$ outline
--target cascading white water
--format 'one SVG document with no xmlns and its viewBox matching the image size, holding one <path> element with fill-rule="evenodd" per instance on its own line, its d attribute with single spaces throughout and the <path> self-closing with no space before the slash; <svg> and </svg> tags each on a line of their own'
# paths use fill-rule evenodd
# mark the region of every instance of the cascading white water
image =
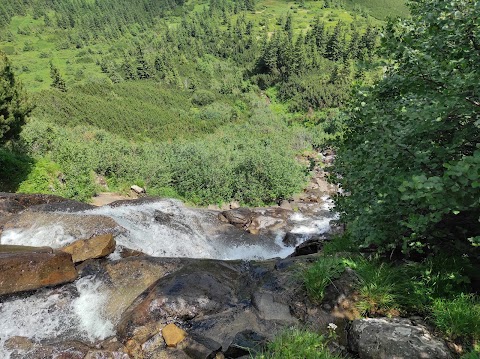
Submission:
<svg viewBox="0 0 480 359">
<path fill-rule="evenodd" d="M 99 217 L 113 219 L 122 229 L 116 237 L 117 249 L 121 246 L 140 251 L 151 256 L 169 257 L 209 258 L 226 260 L 235 259 L 264 259 L 276 257 L 285 257 L 293 252 L 293 248 L 285 246 L 282 242 L 285 233 L 279 230 L 275 233 L 255 236 L 219 222 L 215 212 L 189 208 L 176 200 L 161 200 L 140 204 L 126 204 L 112 207 L 105 206 L 78 213 L 68 214 L 56 214 L 50 217 L 38 215 L 41 220 L 24 225 L 20 228 L 6 228 L 0 238 L 0 243 L 22 245 L 62 247 L 78 238 L 79 233 L 87 235 L 91 229 L 82 228 L 87 220 Z M 12 298 L 0 304 L 0 357 L 9 358 L 10 352 L 4 348 L 5 340 L 13 336 L 23 336 L 36 340 L 59 338 L 93 341 L 105 338 L 113 334 L 117 318 L 108 318 L 102 310 L 108 291 L 104 283 L 92 275 L 77 280 L 74 284 L 52 289 L 41 290 L 28 297 L 16 299 Z M 289 231 L 304 239 L 329 231 L 332 215 L 325 215 L 325 210 L 332 206 L 326 197 L 318 215 L 306 216 L 298 212 L 293 213 L 288 220 L 289 224 Z M 112 261 L 121 257 L 117 251 L 108 258 Z M 54 222 L 48 223 L 49 217 Z"/>
<path fill-rule="evenodd" d="M 175 200 L 160 200 L 155 202 L 133 205 L 126 205 L 114 207 L 106 206 L 71 215 L 77 217 L 76 221 L 70 220 L 62 225 L 57 223 L 37 225 L 33 222 L 31 228 L 11 229 L 4 231 L 0 239 L 2 244 L 14 244 L 23 245 L 61 247 L 73 241 L 72 231 L 82 226 L 82 216 L 99 215 L 109 217 L 126 230 L 116 236 L 117 245 L 140 251 L 151 256 L 167 257 L 209 258 L 226 260 L 237 259 L 264 259 L 278 257 L 285 257 L 293 252 L 293 248 L 284 246 L 282 242 L 282 237 L 285 233 L 278 231 L 275 235 L 252 236 L 240 230 L 231 229 L 227 230 L 219 222 L 215 214 L 210 211 L 188 208 L 182 202 Z M 309 235 L 327 232 L 330 227 L 331 216 L 313 217 L 307 217 L 295 212 L 290 218 L 292 225 L 290 232 L 297 234 Z M 168 219 L 164 221 L 154 219 L 159 215 Z M 118 258 L 118 253 L 113 255 L 112 259 Z"/>
<path fill-rule="evenodd" d="M 13 299 L 0 303 L 0 357 L 6 359 L 10 357 L 11 352 L 4 347 L 5 341 L 9 338 L 16 336 L 26 337 L 36 341 L 56 338 L 92 341 L 105 338 L 114 334 L 114 325 L 103 313 L 103 305 L 106 299 L 106 294 L 101 291 L 102 282 L 91 276 L 78 279 L 73 286 L 64 286 L 59 288 L 38 290 L 34 295 L 23 298 Z"/>
</svg>

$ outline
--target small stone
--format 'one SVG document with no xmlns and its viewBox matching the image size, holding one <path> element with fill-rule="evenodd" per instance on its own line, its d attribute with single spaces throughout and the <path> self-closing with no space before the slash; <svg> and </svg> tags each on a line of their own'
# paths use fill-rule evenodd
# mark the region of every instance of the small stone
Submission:
<svg viewBox="0 0 480 359">
<path fill-rule="evenodd" d="M 130 358 L 128 354 L 123 352 L 114 351 L 102 350 L 90 350 L 83 359 L 128 359 Z"/>
<path fill-rule="evenodd" d="M 34 347 L 34 343 L 29 338 L 20 336 L 14 336 L 16 337 L 12 337 L 5 341 L 4 347 L 9 350 L 20 350 L 25 351 L 29 350 Z"/>
<path fill-rule="evenodd" d="M 61 251 L 71 254 L 73 262 L 75 263 L 84 261 L 88 259 L 99 258 L 104 257 L 112 253 L 115 249 L 116 244 L 112 234 L 111 233 L 103 235 L 97 236 L 89 239 L 83 240 L 79 240 L 61 249 Z"/>
<path fill-rule="evenodd" d="M 232 209 L 236 209 L 240 208 L 240 203 L 236 201 L 232 201 L 231 203 L 230 201 L 229 208 Z"/>
<path fill-rule="evenodd" d="M 135 193 L 139 194 L 144 193 L 146 192 L 144 188 L 141 187 L 136 185 L 132 185 L 131 188 Z"/>
<path fill-rule="evenodd" d="M 129 356 L 135 358 L 139 358 L 137 359 L 143 358 L 143 352 L 141 347 L 140 344 L 136 341 L 132 339 L 129 339 L 125 344 L 126 349 Z"/>
<path fill-rule="evenodd" d="M 280 208 L 281 208 L 289 210 L 293 210 L 293 209 L 289 201 L 285 200 L 282 200 L 280 204 Z"/>
<path fill-rule="evenodd" d="M 173 324 L 169 324 L 162 329 L 162 335 L 168 347 L 175 347 L 186 338 L 187 334 L 186 332 L 172 323 Z"/>
</svg>

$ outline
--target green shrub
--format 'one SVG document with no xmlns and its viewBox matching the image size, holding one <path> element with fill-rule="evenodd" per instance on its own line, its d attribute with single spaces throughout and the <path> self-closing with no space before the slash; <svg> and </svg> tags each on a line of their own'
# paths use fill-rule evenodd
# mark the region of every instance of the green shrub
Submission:
<svg viewBox="0 0 480 359">
<path fill-rule="evenodd" d="M 478 297 L 473 295 L 460 294 L 453 299 L 435 299 L 432 306 L 432 314 L 434 323 L 439 329 L 452 338 L 462 337 L 475 340 L 476 341 L 480 340 L 480 302 Z"/>
<path fill-rule="evenodd" d="M 307 293 L 311 299 L 319 302 L 322 301 L 327 286 L 331 284 L 333 280 L 337 279 L 344 271 L 346 267 L 346 263 L 343 259 L 331 256 L 323 256 L 307 269 L 303 274 L 303 278 Z"/>
<path fill-rule="evenodd" d="M 299 329 L 290 329 L 280 334 L 271 342 L 267 346 L 267 350 L 263 353 L 255 357 L 258 359 L 340 359 L 340 356 L 330 353 L 327 347 L 326 338 L 319 334 Z"/>
<path fill-rule="evenodd" d="M 34 161 L 30 157 L 12 152 L 4 148 L 0 148 L 0 191 L 13 192 L 17 191 L 20 184 L 26 177 L 31 170 Z"/>
<path fill-rule="evenodd" d="M 42 158 L 34 162 L 33 167 L 25 180 L 20 185 L 17 190 L 18 192 L 27 193 L 55 193 L 59 188 L 59 176 L 61 172 L 60 166 L 47 158 Z"/>
<path fill-rule="evenodd" d="M 354 252 L 357 248 L 346 234 L 344 235 L 334 236 L 332 240 L 325 243 L 324 248 L 323 246 L 322 252 L 327 255 L 333 255 L 337 253 L 344 252 Z"/>
<path fill-rule="evenodd" d="M 194 93 L 194 94 L 192 98 L 192 103 L 199 106 L 203 106 L 208 105 L 214 102 L 215 100 L 215 96 L 211 91 L 205 90 L 199 90 Z"/>
</svg>

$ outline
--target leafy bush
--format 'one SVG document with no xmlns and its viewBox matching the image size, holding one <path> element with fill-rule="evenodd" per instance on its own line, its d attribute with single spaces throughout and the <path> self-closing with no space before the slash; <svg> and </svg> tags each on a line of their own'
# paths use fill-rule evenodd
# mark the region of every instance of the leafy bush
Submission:
<svg viewBox="0 0 480 359">
<path fill-rule="evenodd" d="M 15 153 L 0 147 L 0 191 L 12 192 L 16 192 L 20 184 L 28 175 L 31 170 L 34 161 L 28 156 Z"/>
<path fill-rule="evenodd" d="M 277 336 L 273 341 L 269 343 L 266 352 L 256 356 L 257 359 L 340 359 L 341 357 L 330 352 L 327 347 L 327 341 L 325 337 L 316 333 L 299 329 L 292 329 L 284 332 Z"/>
<path fill-rule="evenodd" d="M 385 56 L 392 60 L 384 79 L 374 87 L 360 92 L 352 109 L 346 132 L 338 153 L 335 170 L 339 175 L 338 180 L 349 196 L 338 197 L 336 203 L 344 221 L 349 223 L 348 229 L 355 243 L 366 245 L 376 244 L 382 252 L 401 247 L 404 252 L 417 251 L 430 251 L 432 247 L 461 245 L 480 244 L 479 217 L 480 149 L 478 145 L 480 126 L 480 109 L 477 89 L 480 82 L 480 69 L 478 65 L 478 44 L 470 40 L 478 26 L 480 3 L 466 1 L 429 0 L 420 2 L 411 2 L 412 19 L 392 23 L 387 27 L 384 46 Z"/>
<path fill-rule="evenodd" d="M 57 192 L 60 186 L 59 179 L 59 175 L 61 174 L 61 170 L 58 165 L 47 158 L 42 158 L 35 162 L 30 172 L 24 181 L 22 181 L 17 190 L 18 192 L 25 193 L 48 193 Z"/>
<path fill-rule="evenodd" d="M 205 90 L 199 90 L 194 93 L 194 94 L 192 98 L 192 103 L 193 103 L 199 106 L 203 106 L 208 105 L 214 102 L 215 100 L 215 96 L 211 91 Z"/>
<path fill-rule="evenodd" d="M 195 204 L 221 203 L 235 199 L 243 203 L 258 205 L 271 202 L 291 195 L 300 189 L 305 180 L 304 167 L 295 161 L 295 151 L 289 142 L 294 133 L 268 111 L 264 106 L 260 106 L 247 123 L 223 126 L 221 131 L 196 140 L 169 142 L 142 142 L 134 143 L 94 127 L 80 126 L 73 128 L 64 128 L 35 119 L 26 126 L 22 136 L 24 149 L 34 157 L 47 156 L 62 167 L 64 185 L 55 190 L 57 194 L 87 201 L 95 192 L 94 173 L 106 176 L 109 184 L 120 190 L 129 187 L 132 183 L 143 182 L 149 193 L 154 194 L 171 193 Z"/>
</svg>

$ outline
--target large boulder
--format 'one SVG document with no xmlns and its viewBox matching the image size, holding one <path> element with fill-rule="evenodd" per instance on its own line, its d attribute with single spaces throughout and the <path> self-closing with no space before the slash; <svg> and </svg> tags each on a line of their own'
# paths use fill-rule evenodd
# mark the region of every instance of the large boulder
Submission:
<svg viewBox="0 0 480 359">
<path fill-rule="evenodd" d="M 0 242 L 3 244 L 18 244 L 34 246 L 49 246 L 55 248 L 60 248 L 72 243 L 76 240 L 90 238 L 96 236 L 110 233 L 116 235 L 126 230 L 120 226 L 110 217 L 99 215 L 80 215 L 71 213 L 55 212 L 32 211 L 28 210 L 16 215 L 8 217 L 8 220 L 3 225 L 3 232 L 0 233 Z"/>
<path fill-rule="evenodd" d="M 92 207 L 92 206 L 79 202 L 66 199 L 55 195 L 35 194 L 21 194 L 0 192 L 0 217 L 15 214 L 32 207 L 40 208 L 43 210 L 54 210 L 71 211 L 84 210 Z"/>
<path fill-rule="evenodd" d="M 16 252 L 12 253 L 0 253 L 0 295 L 10 294 L 25 291 L 38 289 L 47 286 L 51 286 L 74 281 L 77 277 L 77 272 L 72 261 L 70 254 L 59 252 L 55 253 L 41 252 Z"/>
<path fill-rule="evenodd" d="M 84 261 L 88 259 L 91 259 L 104 257 L 112 253 L 115 249 L 116 244 L 112 234 L 110 233 L 104 235 L 96 236 L 89 239 L 79 240 L 61 249 L 61 251 L 71 254 L 73 262 L 75 263 Z"/>
<path fill-rule="evenodd" d="M 238 208 L 221 212 L 219 218 L 222 220 L 226 219 L 227 222 L 237 227 L 242 228 L 247 226 L 251 221 L 253 215 L 251 210 L 247 208 Z"/>
<path fill-rule="evenodd" d="M 416 323 L 409 319 L 397 318 L 393 319 L 387 318 L 372 318 L 353 321 L 348 335 L 349 341 L 349 349 L 358 354 L 359 358 L 364 359 L 388 359 L 392 358 L 399 359 L 443 359 L 452 358 L 451 354 L 444 342 L 432 335 L 423 323 Z"/>
<path fill-rule="evenodd" d="M 287 266 L 276 266 L 277 261 L 250 262 L 189 259 L 178 259 L 177 268 L 159 279 L 135 299 L 130 306 L 123 314 L 116 328 L 118 339 L 134 352 L 142 351 L 146 358 L 154 352 L 172 351 L 159 341 L 158 327 L 173 323 L 187 332 L 187 337 L 175 348 L 195 358 L 210 358 L 220 350 L 236 356 L 231 357 L 243 356 L 249 349 L 239 348 L 244 345 L 259 350 L 266 340 L 271 338 L 285 326 L 298 324 L 310 311 L 304 293 L 292 292 L 292 282 L 296 280 Z M 328 314 L 320 326 L 325 328 L 332 319 Z M 155 261 L 163 262 L 168 259 L 155 258 Z M 290 259 L 292 263 L 303 259 Z M 293 285 L 296 289 L 302 286 Z"/>
</svg>

